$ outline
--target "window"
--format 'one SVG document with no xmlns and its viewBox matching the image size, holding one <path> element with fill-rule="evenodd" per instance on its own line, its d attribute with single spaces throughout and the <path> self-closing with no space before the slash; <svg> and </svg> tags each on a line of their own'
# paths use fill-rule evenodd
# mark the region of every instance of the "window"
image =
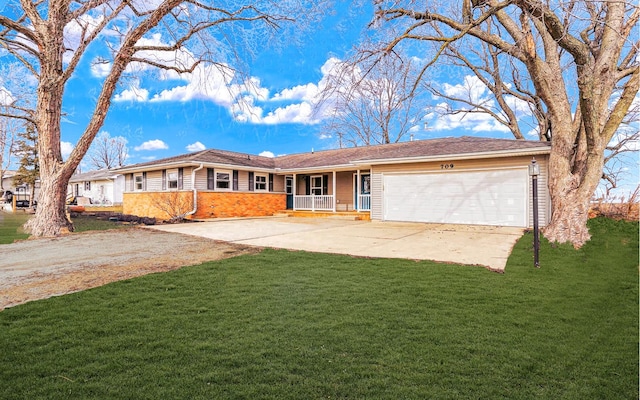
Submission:
<svg viewBox="0 0 640 400">
<path fill-rule="evenodd" d="M 143 175 L 141 174 L 136 174 L 134 177 L 135 187 L 134 185 L 134 190 L 139 191 L 145 190 L 144 189 L 144 184 Z"/>
<path fill-rule="evenodd" d="M 287 176 L 285 179 L 285 186 L 286 194 L 293 194 L 293 177 Z"/>
<path fill-rule="evenodd" d="M 231 188 L 230 181 L 231 175 L 230 171 L 216 171 L 215 175 L 216 183 L 216 189 L 223 190 L 230 190 Z"/>
<path fill-rule="evenodd" d="M 215 187 L 214 170 L 213 168 L 207 168 L 207 190 L 214 190 Z"/>
<path fill-rule="evenodd" d="M 323 195 L 323 181 L 322 176 L 312 176 L 311 179 L 311 194 L 314 195 Z"/>
<path fill-rule="evenodd" d="M 258 191 L 266 191 L 267 189 L 267 175 L 256 174 L 255 177 L 255 190 Z"/>
<path fill-rule="evenodd" d="M 167 186 L 169 190 L 174 189 L 178 189 L 178 172 L 177 170 L 173 170 L 171 171 L 167 171 Z"/>
<path fill-rule="evenodd" d="M 84 190 L 86 191 L 90 191 L 91 189 L 91 182 L 89 181 L 85 181 L 84 184 Z"/>
</svg>

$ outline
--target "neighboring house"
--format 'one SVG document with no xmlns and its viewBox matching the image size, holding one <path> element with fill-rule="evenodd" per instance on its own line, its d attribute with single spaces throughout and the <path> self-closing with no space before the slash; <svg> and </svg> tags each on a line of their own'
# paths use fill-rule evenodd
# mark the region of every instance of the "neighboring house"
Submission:
<svg viewBox="0 0 640 400">
<path fill-rule="evenodd" d="M 91 204 L 111 205 L 123 203 L 124 181 L 124 175 L 112 170 L 97 170 L 73 175 L 69 181 L 67 192 L 67 198 L 76 197 L 83 197 L 91 199 Z"/>
<path fill-rule="evenodd" d="M 11 170 L 7 170 L 3 172 L 2 181 L 2 191 L 11 191 L 16 198 L 16 200 L 28 201 L 31 194 L 31 186 L 27 184 L 23 184 L 16 186 L 14 182 L 14 179 L 17 173 L 16 171 Z M 36 181 L 34 195 L 35 200 L 37 201 L 39 193 L 40 186 L 39 185 L 39 181 Z"/>
<path fill-rule="evenodd" d="M 547 186 L 550 143 L 471 137 L 460 137 L 406 142 L 394 144 L 340 149 L 288 155 L 271 158 L 213 149 L 120 168 L 117 172 L 125 175 L 124 213 L 165 219 L 167 210 L 158 200 L 172 194 L 180 197 L 185 213 L 195 218 L 241 217 L 271 215 L 284 209 L 334 213 L 353 211 L 370 214 L 371 220 L 471 224 L 528 227 L 533 225 L 531 183 L 528 167 L 534 157 L 540 166 L 541 174 L 539 178 L 539 226 L 545 226 L 550 218 L 551 206 Z"/>
</svg>

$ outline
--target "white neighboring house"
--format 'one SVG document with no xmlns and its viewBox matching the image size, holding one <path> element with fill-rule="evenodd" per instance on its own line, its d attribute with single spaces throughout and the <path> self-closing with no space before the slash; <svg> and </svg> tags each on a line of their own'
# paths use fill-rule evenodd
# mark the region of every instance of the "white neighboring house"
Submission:
<svg viewBox="0 0 640 400">
<path fill-rule="evenodd" d="M 69 182 L 67 192 L 67 198 L 76 197 L 85 197 L 91 199 L 91 204 L 104 205 L 109 205 L 122 204 L 125 179 L 124 175 L 110 170 L 97 170 L 73 175 Z"/>
<path fill-rule="evenodd" d="M 31 187 L 27 184 L 23 184 L 16 186 L 14 182 L 14 179 L 17 174 L 17 172 L 13 170 L 7 170 L 3 172 L 2 179 L 2 190 L 0 190 L 0 195 L 5 191 L 10 191 L 14 197 L 18 200 L 23 201 L 28 201 L 31 194 Z M 36 181 L 34 193 L 34 198 L 36 202 L 38 200 L 39 190 L 39 181 Z M 8 211 L 11 211 L 12 207 L 10 206 L 4 208 Z"/>
</svg>

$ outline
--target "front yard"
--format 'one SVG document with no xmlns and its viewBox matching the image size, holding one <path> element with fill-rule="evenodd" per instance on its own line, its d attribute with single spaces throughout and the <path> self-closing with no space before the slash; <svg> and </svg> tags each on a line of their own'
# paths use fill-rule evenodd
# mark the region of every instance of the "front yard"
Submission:
<svg viewBox="0 0 640 400">
<path fill-rule="evenodd" d="M 531 234 L 525 235 L 515 247 L 503 276 L 479 268 L 423 262 L 362 258 L 270 250 L 120 282 L 87 291 L 20 305 L 0 312 L 0 398 L 210 399 L 423 398 L 482 398 L 537 399 L 638 398 L 638 224 L 598 218 L 590 222 L 593 239 L 579 252 L 568 246 L 552 246 L 543 241 L 540 270 L 532 267 Z"/>
</svg>

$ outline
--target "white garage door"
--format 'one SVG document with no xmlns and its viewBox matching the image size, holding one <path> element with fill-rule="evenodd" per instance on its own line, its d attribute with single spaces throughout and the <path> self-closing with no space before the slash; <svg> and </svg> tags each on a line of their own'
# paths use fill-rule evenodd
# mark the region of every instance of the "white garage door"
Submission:
<svg viewBox="0 0 640 400">
<path fill-rule="evenodd" d="M 480 171 L 468 172 L 454 172 L 422 174 L 384 175 L 384 219 L 392 221 L 407 221 L 441 223 L 453 223 L 526 227 L 528 224 L 527 209 L 528 173 L 526 169 L 511 170 Z"/>
</svg>

